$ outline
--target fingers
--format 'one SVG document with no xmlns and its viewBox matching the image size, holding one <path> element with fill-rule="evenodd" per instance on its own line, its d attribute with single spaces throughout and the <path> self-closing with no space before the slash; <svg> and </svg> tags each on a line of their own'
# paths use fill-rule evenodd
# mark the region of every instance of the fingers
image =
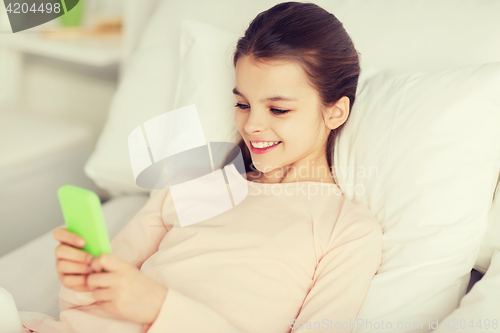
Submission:
<svg viewBox="0 0 500 333">
<path fill-rule="evenodd" d="M 127 263 L 120 259 L 116 256 L 110 253 L 105 253 L 97 257 L 92 261 L 91 266 L 94 271 L 99 272 L 103 270 L 104 268 L 107 272 L 116 271 L 127 266 Z"/>
<path fill-rule="evenodd" d="M 56 247 L 55 254 L 57 259 L 68 260 L 89 265 L 92 260 L 93 256 L 85 251 L 63 244 Z"/>
<path fill-rule="evenodd" d="M 57 271 L 61 273 L 62 274 L 87 274 L 92 273 L 92 269 L 88 264 L 84 263 L 79 263 L 66 260 L 57 260 L 56 265 Z"/>
<path fill-rule="evenodd" d="M 92 255 L 80 249 L 62 243 L 55 249 L 56 259 L 56 269 L 58 273 L 58 277 L 62 285 L 70 289 L 81 292 L 86 292 L 90 291 L 86 283 L 87 274 L 91 273 L 92 271 L 90 264 L 93 258 Z"/>
<path fill-rule="evenodd" d="M 95 272 L 101 272 L 104 268 L 103 264 L 102 263 L 102 255 L 97 257 L 92 261 L 90 265 L 91 269 Z"/>
<path fill-rule="evenodd" d="M 87 275 L 67 275 L 59 274 L 59 278 L 63 286 L 73 290 L 84 292 L 90 291 L 90 289 L 88 288 L 86 283 Z"/>
<path fill-rule="evenodd" d="M 67 230 L 66 228 L 59 227 L 55 229 L 54 228 L 53 233 L 52 232 L 54 238 L 62 243 L 63 243 L 79 248 L 81 248 L 85 246 L 85 240 L 80 236 Z"/>
<path fill-rule="evenodd" d="M 86 286 L 79 286 L 75 287 L 71 288 L 71 289 L 76 291 L 79 292 L 88 292 L 90 291 L 88 287 Z"/>
<path fill-rule="evenodd" d="M 92 271 L 89 265 L 85 263 L 78 263 L 66 260 L 57 260 L 56 264 L 56 268 L 58 275 L 59 280 L 63 286 L 73 290 L 82 292 L 89 291 L 89 289 L 86 283 L 87 278 L 88 274 Z"/>
</svg>

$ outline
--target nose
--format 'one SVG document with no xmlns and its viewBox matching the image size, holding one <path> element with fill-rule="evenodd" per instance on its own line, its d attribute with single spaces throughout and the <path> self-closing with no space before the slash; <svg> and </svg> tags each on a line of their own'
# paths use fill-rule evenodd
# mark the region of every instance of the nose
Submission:
<svg viewBox="0 0 500 333">
<path fill-rule="evenodd" d="M 260 110 L 253 108 L 249 113 L 249 115 L 243 127 L 246 133 L 251 134 L 255 133 L 262 132 L 266 129 L 267 125 L 267 121 L 266 116 L 264 110 Z"/>
</svg>

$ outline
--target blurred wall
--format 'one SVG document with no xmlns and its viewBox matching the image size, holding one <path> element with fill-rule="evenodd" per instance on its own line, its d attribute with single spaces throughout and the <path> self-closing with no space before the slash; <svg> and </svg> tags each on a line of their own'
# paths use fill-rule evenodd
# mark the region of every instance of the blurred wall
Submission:
<svg viewBox="0 0 500 333">
<path fill-rule="evenodd" d="M 13 53 L 0 47 L 0 112 L 26 112 L 57 117 L 69 121 L 88 125 L 93 129 L 95 143 L 106 121 L 109 108 L 118 83 L 119 66 L 115 65 L 100 68 L 38 56 L 26 53 L 21 54 Z M 85 13 L 84 26 L 89 26 L 95 23 L 100 17 L 121 16 L 120 0 L 85 0 Z M 5 10 L 4 1 L 0 2 L 0 38 L 5 34 L 11 34 L 11 30 Z M 55 20 L 28 30 L 27 33 L 51 29 L 59 24 Z"/>
<path fill-rule="evenodd" d="M 24 68 L 24 73 L 21 83 L 21 98 L 19 102 L 19 111 L 51 116 L 77 123 L 89 125 L 94 133 L 94 145 L 106 121 L 113 95 L 117 87 L 117 65 L 103 68 L 97 68 L 31 55 L 25 55 Z"/>
<path fill-rule="evenodd" d="M 0 139 L 0 168 L 4 171 L 0 176 L 0 257 L 18 247 L 64 223 L 56 194 L 58 187 L 67 183 L 87 188 L 96 192 L 102 198 L 106 199 L 106 193 L 97 188 L 90 179 L 83 174 L 83 166 L 90 155 L 106 122 L 112 99 L 118 85 L 119 59 L 115 65 L 96 67 L 18 51 L 0 43 L 0 113 L 8 120 L 7 114 L 15 114 L 32 119 L 29 123 L 36 126 L 16 129 L 6 128 L 8 121 L 2 122 L 0 117 L 0 133 L 12 133 Z M 85 141 L 71 146 L 68 150 L 51 151 L 22 162 L 14 169 L 3 169 L 2 156 L 9 156 L 8 152 L 14 141 L 23 141 L 23 132 L 35 133 L 46 125 L 39 124 L 53 118 L 59 119 L 71 124 L 90 129 L 92 138 L 85 137 Z M 116 17 L 119 13 L 119 0 L 85 0 L 88 5 L 85 10 L 92 16 L 87 16 L 84 25 L 94 23 L 106 10 Z M 0 42 L 3 37 L 12 37 L 12 31 L 5 11 L 4 2 L 0 0 Z M 40 31 L 45 31 L 57 26 L 59 22 L 55 20 L 20 33 L 28 34 Z M 43 144 L 37 151 L 42 153 Z M 68 137 L 67 142 L 72 142 L 72 138 Z M 41 134 L 39 142 L 44 142 Z M 27 146 L 32 144 L 26 141 Z"/>
</svg>

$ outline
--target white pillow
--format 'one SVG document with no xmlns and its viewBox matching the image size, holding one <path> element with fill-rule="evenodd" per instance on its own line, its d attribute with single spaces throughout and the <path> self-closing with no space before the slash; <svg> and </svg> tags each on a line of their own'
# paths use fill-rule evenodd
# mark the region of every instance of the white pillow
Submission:
<svg viewBox="0 0 500 333">
<path fill-rule="evenodd" d="M 499 322 L 498 315 L 500 312 L 500 304 L 498 300 L 500 299 L 500 250 L 494 250 L 491 259 L 491 264 L 486 273 L 460 301 L 460 307 L 444 319 L 438 322 L 434 321 L 431 328 L 439 328 L 432 331 L 434 333 L 473 332 L 498 332 L 499 328 Z"/>
<path fill-rule="evenodd" d="M 151 189 L 144 189 L 136 185 L 131 166 L 128 147 L 128 136 L 136 127 L 151 119 L 172 109 L 178 74 L 171 70 L 177 68 L 171 64 L 177 61 L 177 50 L 171 46 L 171 35 L 174 33 L 165 22 L 165 16 L 168 11 L 168 1 L 163 1 L 157 9 L 157 13 L 149 23 L 132 58 L 130 65 L 115 94 L 111 106 L 106 124 L 93 152 L 84 168 L 86 175 L 94 181 L 96 185 L 108 191 L 113 197 L 129 193 L 150 193 Z"/>
<path fill-rule="evenodd" d="M 232 57 L 239 35 L 231 33 L 199 21 L 187 19 L 181 22 L 179 54 L 180 63 L 179 74 L 173 109 L 177 109 L 187 105 L 195 104 L 200 118 L 206 142 L 225 141 L 237 143 L 239 137 L 234 124 L 234 98 L 232 92 L 235 82 L 235 74 Z M 150 193 L 150 197 L 155 196 L 159 189 L 153 189 Z"/>
<path fill-rule="evenodd" d="M 337 182 L 349 198 L 364 202 L 377 216 L 384 230 L 384 246 L 381 266 L 373 281 L 357 318 L 375 322 L 392 322 L 393 328 L 399 322 L 422 322 L 425 329 L 429 320 L 443 319 L 457 307 L 463 295 L 487 228 L 488 216 L 496 183 L 500 170 L 500 62 L 428 73 L 412 73 L 407 71 L 389 70 L 368 73 L 362 72 L 355 102 L 349 118 L 334 147 L 334 163 Z M 421 332 L 421 329 L 408 329 L 404 332 Z M 367 328 L 359 328 L 354 332 L 367 332 Z"/>
<path fill-rule="evenodd" d="M 180 56 L 180 71 L 174 103 L 174 109 L 195 104 L 201 121 L 206 141 L 222 141 L 235 142 L 238 137 L 234 121 L 235 103 L 232 91 L 235 85 L 235 72 L 232 58 L 239 36 L 202 22 L 187 19 L 181 22 Z"/>
<path fill-rule="evenodd" d="M 500 250 L 500 183 L 497 183 L 496 189 L 492 206 L 490 210 L 487 230 L 484 238 L 481 244 L 480 250 L 474 268 L 484 274 L 489 268 L 491 259 L 495 250 Z"/>
</svg>

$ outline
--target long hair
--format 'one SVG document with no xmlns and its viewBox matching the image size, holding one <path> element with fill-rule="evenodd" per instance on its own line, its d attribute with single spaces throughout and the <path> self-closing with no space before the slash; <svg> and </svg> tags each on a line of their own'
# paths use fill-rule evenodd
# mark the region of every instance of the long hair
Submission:
<svg viewBox="0 0 500 333">
<path fill-rule="evenodd" d="M 350 101 L 349 114 L 355 100 L 355 96 L 360 70 L 358 54 L 350 37 L 345 30 L 341 22 L 332 14 L 315 4 L 299 2 L 285 2 L 276 5 L 269 9 L 259 14 L 252 20 L 243 37 L 239 38 L 233 58 L 235 68 L 239 58 L 246 56 L 255 61 L 283 60 L 296 62 L 303 68 L 313 88 L 317 89 L 320 99 L 321 112 L 344 96 L 348 97 Z M 326 146 L 326 155 L 330 170 L 332 166 L 332 153 L 335 140 L 345 123 L 329 133 Z M 247 172 L 256 169 L 252 164 L 250 152 L 243 139 L 239 139 L 238 145 L 241 150 Z"/>
</svg>

